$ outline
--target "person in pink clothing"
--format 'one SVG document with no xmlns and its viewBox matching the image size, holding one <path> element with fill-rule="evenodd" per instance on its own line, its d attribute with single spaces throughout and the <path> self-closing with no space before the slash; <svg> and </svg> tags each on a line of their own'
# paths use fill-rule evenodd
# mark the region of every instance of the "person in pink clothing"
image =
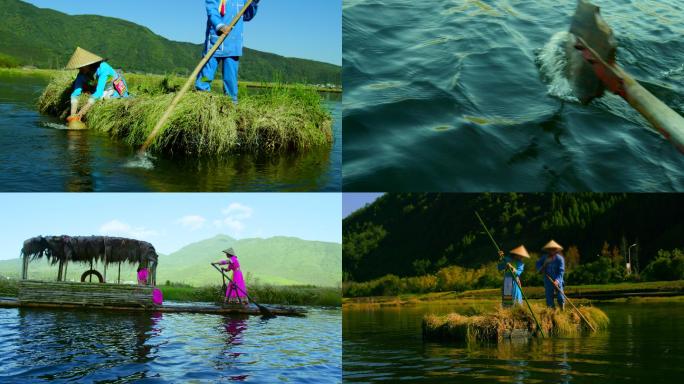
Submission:
<svg viewBox="0 0 684 384">
<path fill-rule="evenodd" d="M 217 262 L 216 264 L 225 265 L 222 269 L 227 272 L 232 270 L 232 282 L 228 284 L 223 302 L 233 303 L 237 303 L 245 305 L 248 304 L 247 291 L 242 273 L 240 269 L 240 265 L 236 255 L 232 248 L 229 248 L 223 251 L 228 259 Z"/>
<path fill-rule="evenodd" d="M 148 269 L 141 266 L 137 270 L 138 285 L 147 285 L 149 274 Z"/>
</svg>

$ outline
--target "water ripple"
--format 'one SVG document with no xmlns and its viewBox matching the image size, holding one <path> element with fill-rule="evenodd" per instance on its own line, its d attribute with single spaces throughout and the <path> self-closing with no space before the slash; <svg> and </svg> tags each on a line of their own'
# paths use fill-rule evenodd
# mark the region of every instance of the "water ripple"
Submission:
<svg viewBox="0 0 684 384">
<path fill-rule="evenodd" d="M 189 314 L 146 314 L 97 311 L 59 311 L 0 309 L 0 382 L 76 381 L 81 382 L 113 381 L 123 383 L 146 379 L 158 382 L 210 382 L 228 380 L 263 382 L 338 382 L 341 374 L 341 311 L 312 309 L 308 318 L 277 318 L 266 321 L 255 317 L 247 318 Z"/>
<path fill-rule="evenodd" d="M 575 2 L 538 1 L 478 0 L 416 2 L 408 0 L 344 1 L 344 131 L 344 190 L 449 191 L 684 191 L 684 157 L 623 100 L 611 94 L 584 107 L 577 102 L 562 76 L 564 61 L 561 53 Z M 644 86 L 679 112 L 684 114 L 684 39 L 684 13 L 678 1 L 645 0 L 636 2 L 608 2 L 602 5 L 602 14 L 615 31 L 619 43 L 618 62 L 641 81 Z"/>
<path fill-rule="evenodd" d="M 620 303 L 602 305 L 611 322 L 608 330 L 591 336 L 506 341 L 498 343 L 480 343 L 424 342 L 420 336 L 421 320 L 425 313 L 441 313 L 459 311 L 459 306 L 446 308 L 442 306 L 426 304 L 397 311 L 392 309 L 361 310 L 345 309 L 343 316 L 344 347 L 344 368 L 343 377 L 345 382 L 392 382 L 396 381 L 460 383 L 481 382 L 622 382 L 626 381 L 645 382 L 676 382 L 680 375 L 684 349 L 679 336 L 683 332 L 684 306 L 668 304 L 630 304 Z"/>
</svg>

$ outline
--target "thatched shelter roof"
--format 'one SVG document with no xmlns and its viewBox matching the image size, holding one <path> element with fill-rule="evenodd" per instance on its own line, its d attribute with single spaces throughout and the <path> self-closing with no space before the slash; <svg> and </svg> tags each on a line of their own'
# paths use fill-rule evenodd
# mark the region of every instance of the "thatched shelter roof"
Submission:
<svg viewBox="0 0 684 384">
<path fill-rule="evenodd" d="M 45 257 L 52 265 L 61 261 L 78 262 L 106 262 L 107 264 L 124 262 L 133 264 L 146 263 L 150 267 L 157 264 L 158 256 L 153 245 L 148 242 L 132 239 L 116 237 L 98 236 L 40 236 L 28 239 L 24 243 L 22 249 L 22 256 L 35 260 Z"/>
</svg>

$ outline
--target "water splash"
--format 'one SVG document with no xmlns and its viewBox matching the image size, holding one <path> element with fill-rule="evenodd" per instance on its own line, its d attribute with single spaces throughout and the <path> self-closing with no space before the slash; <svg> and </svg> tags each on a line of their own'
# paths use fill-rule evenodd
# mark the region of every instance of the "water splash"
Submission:
<svg viewBox="0 0 684 384">
<path fill-rule="evenodd" d="M 124 168 L 140 168 L 149 170 L 154 169 L 154 165 L 153 161 L 157 159 L 152 155 L 147 152 L 137 152 L 134 159 L 131 160 L 124 164 Z"/>
<path fill-rule="evenodd" d="M 382 90 L 394 88 L 400 88 L 408 85 L 410 83 L 403 81 L 381 81 L 383 82 L 378 82 L 369 84 L 364 86 L 365 89 L 372 90 Z"/>
<path fill-rule="evenodd" d="M 560 31 L 553 35 L 551 38 L 537 54 L 536 63 L 542 76 L 543 80 L 548 86 L 548 94 L 566 101 L 579 102 L 579 100 L 574 96 L 572 88 L 568 80 L 565 76 L 565 72 L 567 64 L 567 60 L 565 48 L 571 33 L 564 31 Z"/>
<path fill-rule="evenodd" d="M 684 74 L 684 64 L 682 64 L 682 65 L 676 68 L 668 70 L 662 72 L 660 77 L 663 79 L 677 79 L 683 76 Z"/>
<path fill-rule="evenodd" d="M 48 122 L 42 122 L 40 125 L 43 127 L 52 129 L 63 130 L 70 130 L 69 127 L 63 124 L 54 123 Z"/>
</svg>

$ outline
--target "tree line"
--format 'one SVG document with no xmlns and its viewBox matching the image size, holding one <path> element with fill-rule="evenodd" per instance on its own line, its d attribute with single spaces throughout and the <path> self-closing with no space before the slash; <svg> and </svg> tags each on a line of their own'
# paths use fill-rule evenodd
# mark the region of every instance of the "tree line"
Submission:
<svg viewBox="0 0 684 384">
<path fill-rule="evenodd" d="M 348 297 L 382 296 L 414 293 L 414 294 L 451 291 L 460 292 L 468 290 L 502 287 L 502 272 L 497 269 L 496 263 L 490 263 L 478 268 L 466 268 L 458 266 L 451 266 L 442 268 L 433 274 L 405 277 L 389 274 L 379 278 L 364 282 L 347 281 L 343 283 L 343 296 Z M 648 281 L 679 280 L 684 279 L 684 251 L 680 249 L 658 251 L 658 256 L 641 272 L 628 270 L 620 257 L 615 257 L 614 249 L 601 255 L 598 260 L 583 264 L 568 264 L 565 276 L 566 284 L 574 285 Z M 539 255 L 533 252 L 530 259 L 524 261 L 525 267 L 521 279 L 521 286 L 543 286 L 543 276 L 534 269 Z"/>
<path fill-rule="evenodd" d="M 470 194 L 407 193 L 384 195 L 372 204 L 348 216 L 343 222 L 343 278 L 348 288 L 353 283 L 376 281 L 389 275 L 388 279 L 426 278 L 404 283 L 445 289 L 453 286 L 452 280 L 470 280 L 466 277 L 473 275 L 469 287 L 495 286 L 492 282 L 500 280 L 500 274 L 493 266 L 497 259 L 496 250 L 474 215 L 475 210 L 482 216 L 495 239 L 505 251 L 523 243 L 537 258 L 542 245 L 552 238 L 564 245 L 569 277 L 580 283 L 611 282 L 639 278 L 659 279 L 664 271 L 678 269 L 684 240 L 684 198 L 676 194 L 606 194 L 600 193 Z M 451 279 L 446 277 L 460 267 L 466 275 Z M 526 283 L 537 284 L 535 274 L 528 274 Z M 424 289 L 413 287 L 412 292 Z"/>
<path fill-rule="evenodd" d="M 62 69 L 78 45 L 108 59 L 110 64 L 127 72 L 188 75 L 201 59 L 204 45 L 172 41 L 156 34 L 146 27 L 124 20 L 93 15 L 69 15 L 49 9 L 42 9 L 19 0 L 7 0 L 0 3 L 0 12 L 3 16 L 3 21 L 0 25 L 0 66 L 32 66 L 49 69 Z M 240 79 L 247 81 L 272 82 L 277 79 L 286 83 L 323 84 L 327 83 L 341 85 L 341 67 L 332 64 L 302 59 L 290 58 L 246 48 L 241 63 Z M 197 25 L 198 34 L 204 34 L 204 25 Z"/>
</svg>

